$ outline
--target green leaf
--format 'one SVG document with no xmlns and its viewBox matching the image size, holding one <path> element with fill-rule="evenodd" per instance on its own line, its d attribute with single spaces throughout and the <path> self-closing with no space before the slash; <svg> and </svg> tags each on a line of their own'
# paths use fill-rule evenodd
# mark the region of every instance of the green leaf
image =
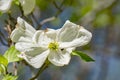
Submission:
<svg viewBox="0 0 120 80">
<path fill-rule="evenodd" d="M 6 67 L 2 64 L 0 64 L 0 76 L 2 74 L 6 74 Z"/>
<path fill-rule="evenodd" d="M 76 6 L 80 5 L 80 0 L 64 0 L 63 5 L 72 7 L 76 7 Z M 60 4 L 62 1 L 63 0 L 60 0 Z M 56 0 L 56 1 L 57 1 L 58 0 Z"/>
<path fill-rule="evenodd" d="M 13 0 L 14 3 L 19 6 L 19 0 Z"/>
<path fill-rule="evenodd" d="M 16 55 L 19 55 L 21 53 L 17 50 L 16 50 L 15 46 L 12 46 L 5 52 L 4 57 L 8 59 L 8 62 L 14 62 L 22 60 Z"/>
<path fill-rule="evenodd" d="M 0 54 L 0 64 L 4 64 L 2 65 L 7 66 L 8 65 L 8 61 L 4 56 Z"/>
<path fill-rule="evenodd" d="M 75 22 L 77 22 L 80 18 L 80 13 L 79 15 L 77 11 L 73 13 L 70 18 L 70 21 Z"/>
<path fill-rule="evenodd" d="M 18 77 L 16 76 L 9 75 L 5 75 L 3 79 L 1 80 L 17 80 Z"/>
<path fill-rule="evenodd" d="M 36 5 L 42 10 L 46 10 L 48 8 L 50 4 L 53 0 L 36 0 Z"/>
<path fill-rule="evenodd" d="M 111 18 L 110 20 L 110 15 L 107 13 L 102 13 L 98 15 L 97 16 L 94 22 L 94 23 L 96 27 L 100 27 L 98 26 L 103 27 L 109 25 Z"/>
<path fill-rule="evenodd" d="M 7 73 L 6 72 L 6 68 L 8 64 L 8 60 L 2 55 L 0 53 L 0 75 L 3 74 Z"/>
<path fill-rule="evenodd" d="M 3 13 L 0 11 L 0 15 L 1 17 Z"/>
<path fill-rule="evenodd" d="M 73 51 L 72 53 L 73 55 L 77 55 L 77 56 L 81 57 L 81 59 L 87 62 L 95 61 L 95 60 L 91 58 L 91 57 L 84 53 L 80 51 Z"/>
<path fill-rule="evenodd" d="M 23 0 L 19 0 L 21 4 L 24 14 L 25 15 L 27 15 L 31 13 L 34 9 L 36 4 L 36 0 L 24 0 L 24 3 Z"/>
</svg>

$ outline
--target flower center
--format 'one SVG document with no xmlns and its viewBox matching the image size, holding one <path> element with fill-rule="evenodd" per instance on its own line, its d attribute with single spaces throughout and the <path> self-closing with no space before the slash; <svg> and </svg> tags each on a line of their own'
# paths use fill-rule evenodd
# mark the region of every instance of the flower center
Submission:
<svg viewBox="0 0 120 80">
<path fill-rule="evenodd" d="M 49 49 L 53 50 L 57 50 L 59 46 L 58 42 L 51 42 L 48 47 Z"/>
</svg>

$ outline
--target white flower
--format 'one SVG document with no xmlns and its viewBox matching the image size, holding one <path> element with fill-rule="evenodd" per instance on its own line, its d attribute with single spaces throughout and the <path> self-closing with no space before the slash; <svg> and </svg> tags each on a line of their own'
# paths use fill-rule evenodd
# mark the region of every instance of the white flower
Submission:
<svg viewBox="0 0 120 80">
<path fill-rule="evenodd" d="M 21 3 L 24 13 L 24 15 L 26 15 L 32 12 L 35 6 L 35 0 L 19 0 L 20 4 Z M 11 4 L 13 0 L 0 0 L 0 11 L 4 13 L 8 11 L 10 9 L 11 5 Z"/>
<path fill-rule="evenodd" d="M 5 12 L 7 12 L 9 9 L 11 5 L 12 1 L 13 0 L 0 0 L 0 11 Z"/>
<path fill-rule="evenodd" d="M 85 45 L 91 40 L 92 34 L 88 31 L 82 27 L 73 23 L 69 21 L 66 21 L 62 28 L 56 30 L 52 29 L 48 29 L 44 31 L 40 30 L 37 31 L 34 29 L 28 24 L 23 20 L 20 18 L 18 18 L 18 24 L 16 29 L 12 32 L 11 37 L 12 41 L 16 42 L 15 46 L 17 50 L 21 51 L 22 53 L 19 57 L 23 58 L 31 65 L 36 68 L 40 68 L 44 63 L 47 58 L 52 63 L 57 66 L 63 66 L 68 64 L 71 58 L 71 54 L 72 50 L 73 50 L 77 47 Z"/>
</svg>

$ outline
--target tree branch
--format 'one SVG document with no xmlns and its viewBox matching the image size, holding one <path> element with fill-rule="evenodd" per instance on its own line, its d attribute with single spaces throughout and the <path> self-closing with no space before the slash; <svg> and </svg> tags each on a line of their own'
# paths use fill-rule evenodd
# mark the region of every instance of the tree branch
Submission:
<svg viewBox="0 0 120 80">
<path fill-rule="evenodd" d="M 38 27 L 37 29 L 40 29 L 42 26 L 42 24 L 40 24 L 32 12 L 31 15 L 32 17 L 36 23 Z"/>
<path fill-rule="evenodd" d="M 57 10 L 58 9 L 61 13 L 63 10 L 61 8 L 61 6 L 60 8 L 54 0 L 53 3 Z"/>
<path fill-rule="evenodd" d="M 13 64 L 14 72 L 15 77 L 17 74 L 17 67 L 15 61 Z"/>
</svg>

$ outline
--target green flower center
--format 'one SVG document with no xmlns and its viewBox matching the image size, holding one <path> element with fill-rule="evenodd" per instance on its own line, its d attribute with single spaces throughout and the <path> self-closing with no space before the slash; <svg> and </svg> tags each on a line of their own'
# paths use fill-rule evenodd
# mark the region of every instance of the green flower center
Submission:
<svg viewBox="0 0 120 80">
<path fill-rule="evenodd" d="M 58 50 L 59 45 L 58 42 L 51 42 L 48 47 L 49 49 L 54 50 Z"/>
</svg>

